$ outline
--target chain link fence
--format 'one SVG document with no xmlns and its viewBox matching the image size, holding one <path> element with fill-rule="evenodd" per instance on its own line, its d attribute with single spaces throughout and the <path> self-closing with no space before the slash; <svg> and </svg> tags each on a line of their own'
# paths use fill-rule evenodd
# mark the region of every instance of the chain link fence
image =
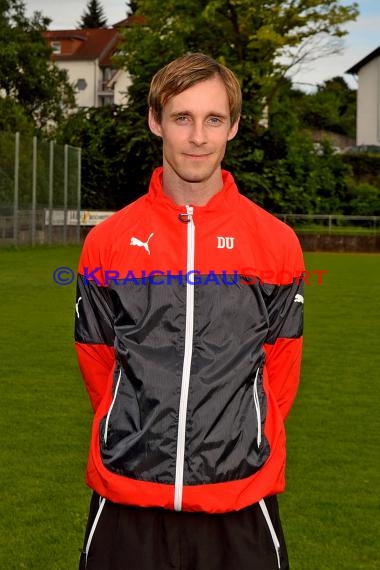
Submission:
<svg viewBox="0 0 380 570">
<path fill-rule="evenodd" d="M 67 145 L 59 145 L 53 141 L 47 142 L 38 140 L 37 137 L 29 137 L 0 131 L 0 245 L 30 245 L 60 243 L 80 243 L 81 169 L 81 149 Z"/>
<path fill-rule="evenodd" d="M 378 235 L 380 232 L 380 216 L 375 215 L 371 216 L 350 215 L 336 214 L 291 214 L 276 214 L 276 216 L 295 229 L 298 234 L 353 235 Z"/>
</svg>

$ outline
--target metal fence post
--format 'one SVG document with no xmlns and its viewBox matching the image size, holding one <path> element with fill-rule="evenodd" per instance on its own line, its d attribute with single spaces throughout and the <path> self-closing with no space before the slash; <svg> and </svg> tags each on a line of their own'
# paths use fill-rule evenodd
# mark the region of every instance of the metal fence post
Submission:
<svg viewBox="0 0 380 570">
<path fill-rule="evenodd" d="M 63 242 L 66 246 L 67 242 L 67 217 L 68 211 L 67 213 L 68 191 L 68 146 L 66 143 L 64 146 L 64 219 L 63 238 Z"/>
<path fill-rule="evenodd" d="M 36 242 L 36 215 L 37 193 L 37 138 L 35 135 L 33 138 L 33 144 L 32 167 L 32 200 L 31 223 L 31 240 L 33 247 Z"/>
<path fill-rule="evenodd" d="M 80 236 L 81 222 L 80 218 L 81 208 L 81 150 L 79 147 L 77 150 L 77 165 L 78 169 L 77 178 L 77 219 L 76 236 L 77 242 L 79 245 L 80 241 Z"/>
<path fill-rule="evenodd" d="M 14 193 L 13 216 L 13 235 L 14 245 L 18 245 L 18 220 L 19 198 L 19 162 L 20 140 L 20 134 L 18 131 L 15 135 L 15 149 L 14 172 Z"/>
<path fill-rule="evenodd" d="M 52 242 L 53 210 L 53 196 L 54 174 L 54 141 L 51 139 L 49 147 L 49 195 L 48 199 L 49 201 L 48 206 L 49 210 L 48 227 L 48 243 L 51 244 Z"/>
</svg>

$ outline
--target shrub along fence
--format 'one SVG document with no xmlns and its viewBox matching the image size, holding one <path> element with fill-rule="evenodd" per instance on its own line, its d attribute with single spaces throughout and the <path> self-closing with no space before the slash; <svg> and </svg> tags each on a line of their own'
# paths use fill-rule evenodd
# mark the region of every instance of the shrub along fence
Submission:
<svg viewBox="0 0 380 570">
<path fill-rule="evenodd" d="M 380 252 L 380 216 L 360 216 L 326 215 L 282 214 L 276 215 L 296 231 L 304 251 L 356 252 L 367 252 L 376 253 Z"/>
</svg>

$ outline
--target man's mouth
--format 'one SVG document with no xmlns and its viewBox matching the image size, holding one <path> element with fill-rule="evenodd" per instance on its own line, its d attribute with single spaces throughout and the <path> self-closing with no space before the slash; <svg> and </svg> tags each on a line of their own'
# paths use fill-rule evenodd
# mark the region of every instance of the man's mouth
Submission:
<svg viewBox="0 0 380 570">
<path fill-rule="evenodd" d="M 183 153 L 185 157 L 196 159 L 202 159 L 206 158 L 210 156 L 210 153 L 202 154 L 184 153 Z"/>
</svg>

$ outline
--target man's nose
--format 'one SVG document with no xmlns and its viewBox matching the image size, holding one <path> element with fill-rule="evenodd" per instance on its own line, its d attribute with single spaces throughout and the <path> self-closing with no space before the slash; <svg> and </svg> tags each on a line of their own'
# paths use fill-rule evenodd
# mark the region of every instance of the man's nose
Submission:
<svg viewBox="0 0 380 570">
<path fill-rule="evenodd" d="M 200 120 L 199 122 L 194 122 L 193 126 L 191 130 L 190 138 L 190 142 L 191 142 L 197 145 L 201 145 L 207 142 L 207 134 L 205 126 Z"/>
</svg>

